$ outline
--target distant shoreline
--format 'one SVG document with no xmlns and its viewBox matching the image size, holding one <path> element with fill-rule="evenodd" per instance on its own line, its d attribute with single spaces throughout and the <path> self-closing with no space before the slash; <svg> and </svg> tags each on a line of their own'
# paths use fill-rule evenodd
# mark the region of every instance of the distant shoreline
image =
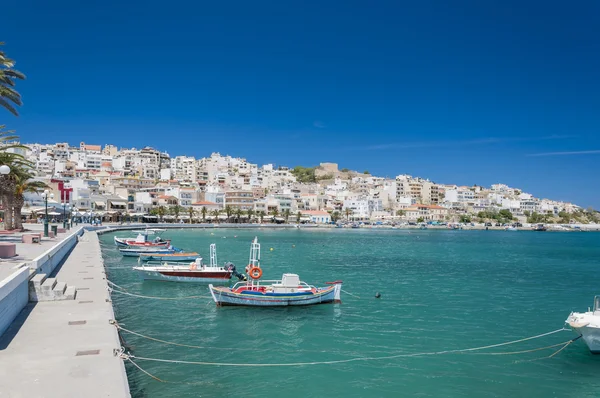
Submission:
<svg viewBox="0 0 600 398">
<path fill-rule="evenodd" d="M 245 223 L 195 224 L 178 224 L 168 223 L 146 224 L 128 224 L 110 223 L 97 227 L 89 225 L 83 226 L 87 229 L 95 230 L 100 234 L 111 232 L 134 230 L 149 228 L 178 229 L 271 229 L 275 230 L 280 229 L 320 230 L 327 229 L 352 230 L 423 230 L 420 226 L 406 225 L 399 226 L 381 225 L 363 225 L 356 228 L 346 227 L 338 228 L 334 225 L 314 224 L 300 224 L 299 228 L 296 224 L 249 224 Z M 451 229 L 446 226 L 432 225 L 428 225 L 426 230 L 486 231 L 505 231 L 507 227 L 500 227 L 492 226 L 486 227 L 481 225 L 469 226 L 465 226 L 460 229 Z M 581 229 L 553 229 L 550 223 L 546 232 L 596 232 L 600 231 L 600 225 L 593 225 L 577 226 Z M 531 227 L 518 227 L 515 232 L 527 231 L 534 232 Z"/>
</svg>

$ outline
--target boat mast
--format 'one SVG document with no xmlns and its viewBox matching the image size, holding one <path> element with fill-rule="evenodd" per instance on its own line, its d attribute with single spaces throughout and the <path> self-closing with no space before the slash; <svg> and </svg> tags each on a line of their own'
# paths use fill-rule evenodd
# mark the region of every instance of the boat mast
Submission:
<svg viewBox="0 0 600 398">
<path fill-rule="evenodd" d="M 251 245 L 250 252 L 249 260 L 249 264 L 250 268 L 255 267 L 261 268 L 260 267 L 260 245 L 258 242 L 257 237 L 255 237 Z M 249 282 L 250 280 L 252 287 L 254 284 L 254 280 L 251 278 L 249 278 Z M 257 282 L 256 280 L 257 285 L 259 284 L 258 280 Z"/>
<path fill-rule="evenodd" d="M 213 267 L 217 267 L 217 260 L 216 247 L 216 243 L 215 245 L 214 243 L 210 245 L 210 266 Z"/>
</svg>

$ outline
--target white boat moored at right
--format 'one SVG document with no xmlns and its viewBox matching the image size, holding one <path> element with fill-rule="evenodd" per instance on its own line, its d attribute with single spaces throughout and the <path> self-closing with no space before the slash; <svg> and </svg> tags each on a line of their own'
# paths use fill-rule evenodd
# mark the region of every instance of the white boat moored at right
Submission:
<svg viewBox="0 0 600 398">
<path fill-rule="evenodd" d="M 592 311 L 588 307 L 588 311 L 583 313 L 575 312 L 571 312 L 571 313 L 565 322 L 578 334 L 582 337 L 589 349 L 594 354 L 600 354 L 600 296 L 594 296 L 594 306 Z"/>
</svg>

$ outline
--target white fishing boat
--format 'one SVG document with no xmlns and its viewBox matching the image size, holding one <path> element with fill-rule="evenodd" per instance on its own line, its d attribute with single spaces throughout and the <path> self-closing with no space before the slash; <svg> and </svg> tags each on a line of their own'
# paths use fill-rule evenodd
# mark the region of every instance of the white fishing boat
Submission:
<svg viewBox="0 0 600 398">
<path fill-rule="evenodd" d="M 230 263 L 223 267 L 217 265 L 216 247 L 215 244 L 210 244 L 210 263 L 208 266 L 202 263 L 202 258 L 198 257 L 190 265 L 184 265 L 180 263 L 158 262 L 148 262 L 133 268 L 144 280 L 152 280 L 178 282 L 207 283 L 228 283 L 232 275 L 244 278 L 241 274 L 237 273 L 234 265 Z"/>
<path fill-rule="evenodd" d="M 260 266 L 260 245 L 255 238 L 251 245 L 250 258 L 246 271 L 250 279 L 244 282 L 238 282 L 232 287 L 217 287 L 210 284 L 209 288 L 213 299 L 218 306 L 257 306 L 261 307 L 284 306 L 301 306 L 332 303 L 342 303 L 340 298 L 342 281 L 327 282 L 328 287 L 316 287 L 301 281 L 297 274 L 285 273 L 280 280 L 270 280 L 260 281 L 263 272 Z"/>
<path fill-rule="evenodd" d="M 166 229 L 154 228 L 146 228 L 148 229 L 140 230 L 134 230 L 131 232 L 139 234 L 152 235 L 159 234 L 166 231 Z"/>
<path fill-rule="evenodd" d="M 578 334 L 582 337 L 589 349 L 594 354 L 600 354 L 600 296 L 594 296 L 594 306 L 592 311 L 589 307 L 587 312 L 580 313 L 578 312 L 571 312 L 571 313 L 565 322 Z"/>
<path fill-rule="evenodd" d="M 114 239 L 115 244 L 119 247 L 127 247 L 132 246 L 136 247 L 141 246 L 157 247 L 164 246 L 169 246 L 171 240 L 164 240 L 159 236 L 152 240 L 149 240 L 147 234 L 140 233 L 134 238 L 119 238 L 115 236 Z"/>
</svg>

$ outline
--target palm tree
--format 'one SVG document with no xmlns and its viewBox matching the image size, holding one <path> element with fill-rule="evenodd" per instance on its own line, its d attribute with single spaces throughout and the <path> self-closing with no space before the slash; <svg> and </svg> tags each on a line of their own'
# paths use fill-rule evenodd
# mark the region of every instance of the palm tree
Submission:
<svg viewBox="0 0 600 398">
<path fill-rule="evenodd" d="M 226 205 L 225 207 L 225 211 L 227 218 L 228 223 L 233 212 L 233 208 L 229 205 Z"/>
<path fill-rule="evenodd" d="M 174 205 L 176 206 L 171 207 L 170 212 L 175 216 L 175 220 L 176 222 L 179 217 L 180 213 L 182 209 L 182 207 L 178 205 Z"/>
<path fill-rule="evenodd" d="M 284 218 L 286 223 L 287 223 L 291 213 L 290 210 L 291 209 L 285 209 L 283 213 Z"/>
<path fill-rule="evenodd" d="M 253 218 L 255 212 L 254 211 L 254 210 L 250 208 L 246 212 L 248 218 L 248 222 L 251 223 L 252 219 L 252 216 Z"/>
<path fill-rule="evenodd" d="M 279 214 L 279 211 L 277 207 L 275 207 L 270 211 L 271 217 L 272 215 L 272 219 L 273 223 L 275 220 L 275 216 L 276 218 Z"/>
<path fill-rule="evenodd" d="M 259 213 L 260 222 L 262 225 L 263 221 L 263 220 L 266 215 L 265 211 L 263 210 L 262 209 Z"/>
<path fill-rule="evenodd" d="M 219 222 L 219 218 L 220 212 L 218 209 L 214 209 L 211 213 L 214 218 L 214 222 Z"/>
<path fill-rule="evenodd" d="M 300 221 L 301 217 L 302 217 L 302 214 L 299 210 L 296 215 L 296 221 L 299 225 Z"/>
<path fill-rule="evenodd" d="M 27 147 L 14 142 L 18 140 L 18 136 L 14 135 L 12 131 L 2 131 L 5 127 L 0 124 L 0 166 L 3 165 L 10 167 L 10 173 L 6 175 L 0 174 L 0 198 L 5 206 L 4 219 L 5 229 L 9 230 L 13 228 L 13 210 L 15 198 L 17 174 L 25 170 L 31 170 L 33 165 L 21 155 L 16 153 L 8 152 L 8 149 L 15 148 L 27 149 Z"/>
<path fill-rule="evenodd" d="M 347 218 L 348 222 L 349 220 L 349 215 L 352 214 L 352 210 L 350 208 L 346 208 L 345 210 L 345 214 Z"/>
<path fill-rule="evenodd" d="M 8 212 L 14 211 L 14 228 L 18 230 L 23 230 L 21 211 L 25 201 L 24 196 L 24 192 L 36 192 L 42 189 L 49 188 L 46 184 L 40 181 L 34 181 L 30 179 L 34 177 L 30 170 L 22 169 L 18 169 L 17 173 L 15 173 L 15 187 L 13 209 L 8 208 Z"/>
<path fill-rule="evenodd" d="M 161 223 L 163 222 L 163 218 L 166 213 L 166 208 L 162 205 L 158 207 L 157 212 L 158 215 Z"/>
<path fill-rule="evenodd" d="M 236 218 L 236 223 L 239 223 L 240 218 L 243 217 L 244 213 L 242 209 L 241 208 L 237 208 L 233 210 Z"/>
<path fill-rule="evenodd" d="M 15 106 L 22 106 L 21 96 L 14 88 L 15 84 L 15 80 L 25 80 L 25 75 L 17 70 L 13 69 L 15 62 L 7 57 L 4 52 L 5 51 L 0 50 L 0 105 L 16 116 L 19 116 Z M 0 45 L 4 45 L 4 43 L 0 41 Z"/>
<path fill-rule="evenodd" d="M 196 212 L 193 208 L 193 207 L 190 206 L 188 209 L 188 213 L 190 221 L 189 222 L 191 225 L 194 216 Z"/>
<path fill-rule="evenodd" d="M 201 210 L 202 219 L 203 223 L 206 222 L 207 209 L 204 205 Z"/>
</svg>

